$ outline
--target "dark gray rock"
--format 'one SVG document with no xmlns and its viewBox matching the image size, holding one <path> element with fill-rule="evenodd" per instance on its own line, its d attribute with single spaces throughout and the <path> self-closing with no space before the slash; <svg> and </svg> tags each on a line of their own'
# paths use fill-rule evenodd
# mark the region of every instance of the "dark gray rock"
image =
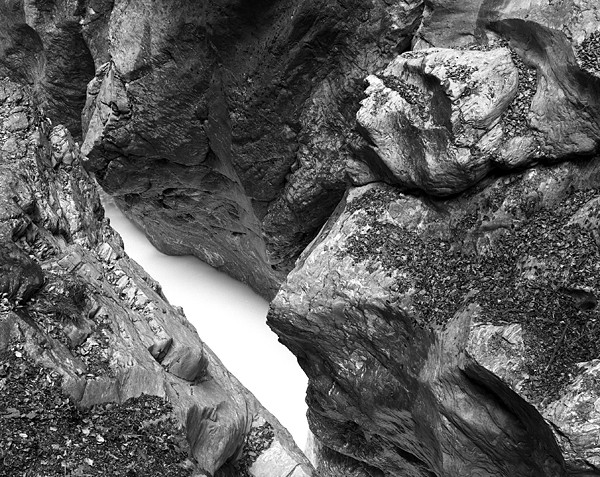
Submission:
<svg viewBox="0 0 600 477">
<path fill-rule="evenodd" d="M 354 130 L 354 118 L 366 71 L 373 71 L 407 45 L 411 33 L 418 24 L 421 1 L 395 7 L 379 1 L 368 7 L 353 1 L 334 4 L 315 0 L 301 5 L 291 2 L 262 2 L 250 8 L 240 1 L 221 6 L 176 2 L 116 2 L 111 12 L 103 7 L 99 16 L 100 26 L 88 15 L 83 19 L 90 49 L 100 59 L 102 49 L 109 52 L 113 64 L 99 69 L 96 79 L 90 84 L 84 121 L 87 134 L 83 150 L 90 160 L 88 166 L 129 216 L 141 226 L 155 244 L 168 253 L 190 253 L 253 286 L 264 295 L 271 296 L 300 251 L 309 242 L 340 199 L 348 183 L 366 183 L 372 176 L 367 167 L 355 158 L 351 150 L 362 141 Z M 103 47 L 99 40 L 103 27 L 112 31 L 108 44 Z"/>
</svg>

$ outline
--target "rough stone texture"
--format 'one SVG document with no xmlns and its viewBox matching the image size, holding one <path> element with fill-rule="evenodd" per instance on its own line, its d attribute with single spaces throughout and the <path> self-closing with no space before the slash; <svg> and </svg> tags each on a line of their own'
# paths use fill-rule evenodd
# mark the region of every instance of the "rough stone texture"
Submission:
<svg viewBox="0 0 600 477">
<path fill-rule="evenodd" d="M 0 23 L 2 27 L 0 70 L 5 74 L 17 79 L 25 79 L 32 85 L 37 99 L 47 116 L 55 123 L 61 122 L 77 137 L 81 136 L 81 112 L 86 98 L 85 87 L 94 73 L 94 65 L 92 57 L 84 41 L 80 27 L 79 2 L 71 0 L 59 0 L 51 2 L 43 0 L 29 0 L 25 2 L 5 2 L 0 9 Z"/>
<path fill-rule="evenodd" d="M 529 20 L 545 27 L 561 31 L 576 45 L 581 44 L 584 39 L 597 32 L 600 19 L 600 9 L 598 3 L 593 0 L 568 0 L 557 2 L 553 0 L 532 0 L 527 2 L 475 0 L 470 2 L 462 2 L 458 0 L 431 0 L 426 6 L 422 23 L 413 41 L 416 49 L 433 46 L 444 47 L 465 47 L 479 42 L 488 35 L 486 28 L 490 21 L 505 19 Z"/>
<path fill-rule="evenodd" d="M 463 190 L 487 175 L 495 163 L 500 162 L 498 151 L 504 141 L 501 118 L 517 94 L 518 84 L 518 70 L 511 61 L 510 52 L 506 47 L 487 51 L 462 51 L 447 49 L 434 49 L 405 53 L 393 61 L 380 74 L 368 78 L 370 85 L 366 92 L 369 97 L 361 102 L 362 107 L 357 114 L 357 120 L 366 131 L 376 153 L 381 159 L 380 169 L 385 170 L 392 181 L 407 189 L 420 189 L 435 195 L 447 195 Z"/>
<path fill-rule="evenodd" d="M 600 291 L 598 279 L 598 163 L 597 159 L 587 164 L 571 163 L 491 180 L 455 199 L 434 200 L 403 195 L 389 186 L 372 185 L 350 191 L 345 202 L 302 256 L 272 304 L 269 321 L 309 375 L 309 420 L 312 432 L 327 449 L 379 470 L 372 475 L 550 475 L 600 475 L 596 466 L 597 444 L 589 437 L 595 430 L 594 406 L 598 391 L 584 392 L 581 381 L 593 382 L 592 365 L 578 365 L 597 359 L 599 318 L 595 298 Z M 567 420 L 576 407 L 564 408 L 568 401 L 590 411 Z M 335 466 L 336 458 L 324 457 L 323 468 Z M 556 430 L 561 452 L 552 434 Z"/>
<path fill-rule="evenodd" d="M 249 6 L 246 2 L 130 1 L 118 0 L 114 2 L 80 2 L 75 15 L 79 15 L 81 28 L 98 72 L 88 89 L 88 102 L 84 112 L 85 152 L 89 157 L 88 166 L 129 216 L 143 228 L 154 243 L 168 253 L 191 253 L 249 284 L 266 296 L 271 296 L 301 250 L 312 238 L 339 201 L 347 185 L 369 182 L 374 176 L 353 151 L 365 145 L 353 126 L 365 75 L 384 66 L 387 61 L 407 47 L 423 7 L 421 0 L 390 4 L 377 0 L 367 5 L 355 0 L 334 3 L 318 0 L 303 3 L 262 1 Z"/>
<path fill-rule="evenodd" d="M 308 475 L 295 460 L 291 459 L 287 451 L 281 447 L 278 443 L 272 446 L 257 459 L 249 469 L 249 473 L 254 477 L 279 477 L 283 475 L 287 477 L 307 477 Z"/>
<path fill-rule="evenodd" d="M 0 257 L 2 301 L 0 305 L 0 347 L 3 351 L 13 342 L 19 342 L 24 352 L 39 365 L 53 370 L 61 376 L 63 392 L 77 405 L 84 408 L 105 403 L 119 404 L 143 394 L 165 398 L 172 404 L 174 417 L 186 430 L 190 453 L 196 468 L 196 475 L 225 475 L 244 454 L 243 443 L 256 418 L 268 422 L 274 431 L 273 445 L 310 475 L 312 470 L 287 432 L 223 366 L 210 349 L 205 346 L 180 310 L 170 305 L 160 291 L 160 286 L 124 253 L 122 241 L 105 221 L 95 184 L 81 166 L 82 157 L 68 131 L 62 126 L 52 127 L 39 114 L 27 91 L 7 79 L 0 81 L 0 124 L 17 108 L 28 118 L 28 129 L 0 130 L 0 145 L 11 141 L 16 145 L 0 153 L 0 234 L 3 243 Z"/>
<path fill-rule="evenodd" d="M 74 122 L 76 106 L 81 107 L 82 77 L 91 78 L 83 117 L 84 153 L 90 155 L 88 166 L 127 214 L 143 228 L 156 246 L 169 253 L 192 254 L 249 284 L 266 296 L 272 296 L 293 262 L 328 217 L 347 188 L 380 179 L 443 194 L 454 193 L 481 179 L 493 167 L 514 167 L 596 150 L 599 130 L 597 84 L 589 75 L 597 74 L 596 42 L 599 8 L 591 1 L 488 2 L 412 1 L 398 3 L 312 0 L 308 2 L 264 1 L 249 6 L 240 0 L 216 4 L 181 1 L 59 1 L 50 5 L 41 1 L 29 1 L 24 9 L 5 7 L 11 22 L 5 44 L 24 44 L 22 51 L 7 50 L 8 67 L 33 77 L 52 117 L 61 105 L 63 116 Z M 429 84 L 419 87 L 442 102 L 431 105 L 439 122 L 421 135 L 427 145 L 411 144 L 414 154 L 426 157 L 405 182 L 399 169 L 389 172 L 389 164 L 398 162 L 397 154 L 388 153 L 399 145 L 386 142 L 387 157 L 379 158 L 360 135 L 355 120 L 366 77 L 377 73 L 412 43 L 414 47 L 488 47 L 500 37 L 509 42 L 520 80 L 512 103 L 490 101 L 492 118 L 505 111 L 500 121 L 489 124 L 468 102 L 482 104 L 483 95 L 460 86 L 462 99 L 447 91 L 452 113 L 439 112 L 449 108 L 439 88 Z M 448 53 L 457 66 L 482 53 Z M 502 63 L 489 65 L 482 75 L 501 67 Z M 424 82 L 414 70 L 410 75 L 414 83 Z M 438 171 L 431 157 L 447 165 Z"/>
<path fill-rule="evenodd" d="M 600 468 L 600 451 L 598 447 L 598 437 L 600 430 L 600 373 L 600 360 L 596 359 L 588 362 L 581 363 L 578 370 L 574 373 L 575 377 L 566 389 L 561 398 L 547 406 L 544 413 L 546 417 L 558 427 L 562 433 L 557 436 L 562 439 L 566 454 L 570 458 L 592 463 L 596 468 Z"/>
<path fill-rule="evenodd" d="M 71 121 L 81 97 L 61 89 L 63 70 L 90 78 L 83 115 L 83 145 L 87 167 L 160 248 L 171 253 L 192 253 L 270 296 L 328 217 L 330 221 L 301 257 L 272 306 L 270 321 L 310 375 L 309 399 L 311 428 L 316 436 L 315 461 L 324 476 L 526 476 L 599 475 L 597 445 L 598 273 L 598 160 L 548 167 L 553 163 L 597 155 L 600 134 L 599 15 L 596 0 L 473 1 L 443 0 L 396 2 L 347 0 L 194 2 L 158 0 L 30 1 L 0 7 L 0 73 L 31 83 L 44 105 L 63 104 Z M 26 235 L 32 221 L 50 245 L 37 251 L 41 263 L 61 254 L 43 273 L 54 280 L 39 289 L 35 267 L 2 285 L 9 295 L 50 306 L 56 293 L 76 308 L 81 294 L 65 278 L 85 272 L 93 283 L 102 283 L 102 307 L 64 328 L 65 349 L 59 349 L 68 390 L 82 403 L 117 399 L 149 385 L 162 396 L 153 375 L 185 384 L 177 388 L 192 449 L 204 449 L 213 434 L 219 441 L 214 454 L 197 451 L 203 467 L 214 470 L 229 456 L 247 455 L 222 469 L 221 477 L 247 473 L 257 461 L 246 448 L 266 450 L 271 438 L 256 438 L 262 428 L 220 384 L 214 398 L 193 398 L 180 389 L 205 389 L 218 381 L 210 352 L 188 334 L 171 332 L 180 315 L 167 313 L 169 325 L 153 307 L 163 302 L 135 278 L 140 272 L 124 258 L 117 239 L 100 239 L 95 206 L 60 214 L 78 193 L 76 187 L 29 187 L 9 169 L 2 179 L 14 194 L 0 197 L 2 236 L 35 246 L 37 237 Z M 130 318 L 142 344 L 135 356 L 115 338 L 116 359 L 103 338 L 118 299 L 151 314 Z M 28 110 L 10 109 L 3 118 L 2 156 L 14 161 L 28 141 L 26 132 L 37 119 Z M 78 161 L 68 155 L 72 142 L 65 130 L 46 127 L 45 174 L 60 174 Z M 95 380 L 76 373 L 79 363 L 65 358 L 70 346 L 95 359 L 80 359 Z M 143 365 L 117 379 L 102 369 L 126 370 L 130 359 Z M 97 244 L 97 262 L 88 259 L 87 243 Z M 74 75 L 72 91 L 82 95 L 81 76 Z M 495 175 L 526 166 L 538 168 L 501 177 Z M 73 48 L 73 57 L 54 51 L 62 44 Z M 364 99 L 365 78 L 370 78 L 369 97 Z M 461 193 L 445 200 L 428 196 Z M 22 256 L 9 263 L 30 263 Z"/>
<path fill-rule="evenodd" d="M 434 195 L 448 195 L 462 191 L 482 179 L 494 168 L 513 169 L 541 162 L 552 162 L 572 156 L 590 154 L 597 150 L 600 136 L 600 82 L 577 65 L 571 45 L 564 34 L 529 21 L 511 19 L 494 22 L 490 26 L 510 41 L 514 63 L 508 48 L 477 50 L 428 49 L 404 53 L 376 76 L 369 77 L 370 86 L 357 116 L 382 163 L 379 168 L 387 172 L 384 177 L 406 189 L 419 189 Z M 537 78 L 529 76 L 527 64 L 537 70 Z"/>
</svg>

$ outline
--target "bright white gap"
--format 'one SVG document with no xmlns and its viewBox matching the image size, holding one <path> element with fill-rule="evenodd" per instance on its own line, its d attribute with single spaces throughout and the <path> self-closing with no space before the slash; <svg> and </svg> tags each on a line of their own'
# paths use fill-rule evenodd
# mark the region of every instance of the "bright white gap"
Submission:
<svg viewBox="0 0 600 477">
<path fill-rule="evenodd" d="M 291 352 L 277 341 L 277 337 L 266 324 L 268 303 L 249 288 L 191 256 L 168 256 L 155 249 L 140 229 L 127 219 L 109 196 L 102 194 L 103 204 L 112 226 L 123 238 L 127 254 L 136 261 L 155 279 L 161 284 L 164 293 L 171 304 L 183 307 L 188 320 L 194 325 L 200 337 L 217 355 L 224 364 L 290 432 L 301 449 L 305 446 L 308 433 L 304 398 L 308 381 Z"/>
</svg>

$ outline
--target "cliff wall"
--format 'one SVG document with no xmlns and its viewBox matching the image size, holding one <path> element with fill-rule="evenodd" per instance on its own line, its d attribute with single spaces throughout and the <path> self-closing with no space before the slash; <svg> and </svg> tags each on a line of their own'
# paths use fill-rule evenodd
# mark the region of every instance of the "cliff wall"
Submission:
<svg viewBox="0 0 600 477">
<path fill-rule="evenodd" d="M 600 126 L 600 11 L 593 0 L 512 0 L 370 2 L 311 0 L 306 2 L 229 0 L 209 2 L 122 0 L 31 2 L 3 5 L 2 72 L 30 86 L 48 116 L 69 124 L 83 111 L 81 137 L 85 166 L 159 248 L 170 253 L 191 253 L 273 298 L 269 321 L 309 375 L 309 419 L 315 438 L 315 455 L 321 475 L 522 476 L 598 475 L 597 295 L 598 229 L 596 209 Z M 70 45 L 72 55 L 56 54 L 57 45 Z M 91 79 L 83 96 L 82 77 Z"/>
</svg>

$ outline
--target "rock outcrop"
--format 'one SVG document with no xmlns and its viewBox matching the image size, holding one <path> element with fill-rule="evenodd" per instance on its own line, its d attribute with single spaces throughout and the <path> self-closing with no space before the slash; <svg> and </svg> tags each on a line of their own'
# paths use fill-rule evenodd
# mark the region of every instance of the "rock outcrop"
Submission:
<svg viewBox="0 0 600 477">
<path fill-rule="evenodd" d="M 600 126 L 600 8 L 595 0 L 472 1 L 444 0 L 393 2 L 347 0 L 201 2 L 159 0 L 55 2 L 33 1 L 3 5 L 0 73 L 30 84 L 50 115 L 64 116 L 69 125 L 83 107 L 82 144 L 85 166 L 159 248 L 170 253 L 191 253 L 271 297 L 283 282 L 271 308 L 269 321 L 309 375 L 308 404 L 318 471 L 325 476 L 599 476 L 598 295 L 598 197 Z M 227 459 L 237 458 L 252 416 L 265 414 L 259 407 L 242 408 L 246 396 L 184 324 L 126 258 L 94 205 L 63 213 L 79 188 L 47 186 L 49 177 L 78 164 L 64 128 L 42 134 L 53 147 L 38 185 L 45 202 L 10 169 L 2 179 L 12 194 L 4 196 L 6 249 L 0 253 L 5 269 L 18 271 L 0 282 L 12 320 L 22 320 L 16 309 L 66 299 L 64 310 L 85 306 L 81 327 L 71 325 L 60 353 L 65 388 L 77 402 L 93 406 L 97 388 L 106 399 L 119 400 L 139 392 L 150 372 L 166 380 L 150 393 L 174 400 L 174 414 L 192 430 L 187 437 L 199 466 L 212 472 L 226 463 L 223 476 L 238 472 Z M 270 429 L 259 419 L 246 441 L 246 456 L 261 454 L 255 462 L 238 459 L 252 473 L 280 462 L 282 474 L 305 472 L 283 438 L 271 442 Z M 34 116 L 16 107 L 4 120 L 3 152 L 18 154 Z M 80 273 L 109 280 L 84 301 L 68 280 Z M 109 327 L 111 314 L 101 314 L 120 300 L 130 306 L 124 331 Z M 90 330 L 112 330 L 111 347 L 90 344 Z M 74 351 L 86 346 L 103 351 L 89 363 Z M 120 338 L 135 336 L 144 349 L 133 354 Z M 216 386 L 214 395 L 198 394 L 208 381 Z M 73 48 L 73 56 L 55 53 L 65 43 Z M 83 106 L 81 77 L 90 78 Z M 107 361 L 116 375 L 97 374 Z M 75 78 L 65 90 L 63 75 Z"/>
<path fill-rule="evenodd" d="M 432 3 L 406 2 L 399 5 L 313 2 L 298 5 L 271 1 L 248 8 L 236 2 L 224 7 L 176 2 L 119 2 L 80 9 L 83 33 L 98 69 L 96 79 L 90 83 L 84 116 L 85 152 L 100 182 L 160 248 L 170 253 L 190 253 L 246 282 L 266 296 L 271 296 L 299 253 L 330 214 L 348 186 L 363 185 L 378 179 L 434 194 L 450 194 L 462 191 L 496 168 L 509 169 L 596 151 L 599 130 L 597 80 L 583 64 L 594 64 L 593 57 L 573 54 L 572 45 L 583 52 L 593 39 L 597 9 L 591 2 L 574 2 L 569 6 L 541 2 L 527 9 L 508 1 L 502 5 L 479 1 L 465 7 L 453 2 Z M 413 51 L 427 46 L 477 48 L 489 51 L 424 51 L 392 60 L 406 49 L 420 21 Z M 371 76 L 372 85 L 358 117 L 368 141 L 361 137 L 354 121 L 363 89 L 362 80 L 383 70 L 383 84 Z"/>
<path fill-rule="evenodd" d="M 444 201 L 407 196 L 388 186 L 372 185 L 350 191 L 344 203 L 303 255 L 271 306 L 270 323 L 297 357 L 310 378 L 308 395 L 310 427 L 324 446 L 365 466 L 364 475 L 464 476 L 477 475 L 598 475 L 597 445 L 591 436 L 597 436 L 597 369 L 599 318 L 596 299 L 600 289 L 596 269 L 600 261 L 597 236 L 598 160 L 586 165 L 573 163 L 490 180 L 465 196 Z"/>
<path fill-rule="evenodd" d="M 21 11 L 15 5 L 12 22 L 35 39 L 35 53 L 41 58 L 51 59 L 56 66 L 35 73 L 38 82 L 56 87 L 40 87 L 48 104 L 61 104 L 59 85 L 70 85 L 57 72 L 89 74 L 90 57 L 96 69 L 96 78 L 90 83 L 83 119 L 84 153 L 89 159 L 87 166 L 133 220 L 145 230 L 153 243 L 168 253 L 191 254 L 247 283 L 270 298 L 296 258 L 326 220 L 349 184 L 365 184 L 373 175 L 353 151 L 363 143 L 353 126 L 366 74 L 376 71 L 408 46 L 421 17 L 423 2 L 419 0 L 392 4 L 378 0 L 367 5 L 360 1 L 260 2 L 251 6 L 240 0 L 222 4 L 175 1 L 116 1 L 54 2 L 32 1 Z M 53 41 L 58 35 L 64 43 L 76 45 L 83 37 L 87 48 L 84 63 L 74 54 L 72 63 L 61 65 L 65 55 L 55 55 Z M 32 70 L 19 54 L 15 61 L 21 70 Z M 76 116 L 65 107 L 62 115 L 74 122 Z M 79 27 L 74 31 L 62 27 L 75 21 Z M 80 36 L 61 37 L 66 29 Z M 65 106 L 73 87 L 63 93 Z"/>
<path fill-rule="evenodd" d="M 317 440 L 315 450 L 318 469 L 325 475 L 440 475 L 600 475 L 597 453 L 597 368 L 598 222 L 594 213 L 598 187 L 598 62 L 593 50 L 598 30 L 598 9 L 592 2 L 537 2 L 524 8 L 515 2 L 428 2 L 412 51 L 402 54 L 370 79 L 357 119 L 373 153 L 364 157 L 382 182 L 350 190 L 317 238 L 307 247 L 272 304 L 269 321 L 309 375 L 309 422 Z M 534 165 L 531 171 L 507 174 Z"/>
<path fill-rule="evenodd" d="M 257 477 L 271 474 L 251 469 L 254 461 L 276 453 L 282 457 L 272 465 L 275 472 L 286 473 L 293 462 L 297 477 L 311 475 L 311 467 L 294 444 L 289 434 L 225 368 L 188 323 L 180 309 L 171 306 L 163 296 L 159 285 L 125 254 L 121 240 L 104 219 L 96 185 L 82 168 L 82 155 L 67 129 L 62 126 L 53 127 L 40 115 L 28 91 L 7 79 L 0 81 L 0 121 L 3 125 L 1 140 L 0 208 L 1 264 L 0 352 L 8 368 L 3 367 L 0 394 L 14 386 L 20 376 L 9 369 L 40 369 L 39 373 L 47 373 L 48 382 L 56 380 L 72 405 L 82 409 L 129 409 L 131 400 L 144 399 L 142 409 L 158 405 L 159 419 L 145 424 L 148 428 L 172 418 L 190 457 L 185 453 L 178 464 L 188 465 L 187 475 L 231 475 L 232 471 Z M 35 420 L 36 411 L 21 417 L 16 407 L 7 414 L 2 408 L 2 465 L 9 476 L 35 469 L 52 476 L 52 468 L 20 467 L 5 458 L 22 419 Z M 107 453 L 121 442 L 113 429 L 97 438 Z M 74 462 L 65 459 L 65 470 L 77 465 L 91 465 L 88 461 Z M 252 438 L 255 443 L 252 453 L 243 445 Z M 36 409 L 40 419 L 52 409 Z M 48 451 L 38 440 L 38 456 Z M 269 429 L 269 435 L 256 434 L 258 429 Z M 47 429 L 40 423 L 37 431 L 41 436 Z M 31 464 L 43 467 L 44 458 Z M 171 435 L 163 434 L 161 439 L 171 439 Z"/>
</svg>

